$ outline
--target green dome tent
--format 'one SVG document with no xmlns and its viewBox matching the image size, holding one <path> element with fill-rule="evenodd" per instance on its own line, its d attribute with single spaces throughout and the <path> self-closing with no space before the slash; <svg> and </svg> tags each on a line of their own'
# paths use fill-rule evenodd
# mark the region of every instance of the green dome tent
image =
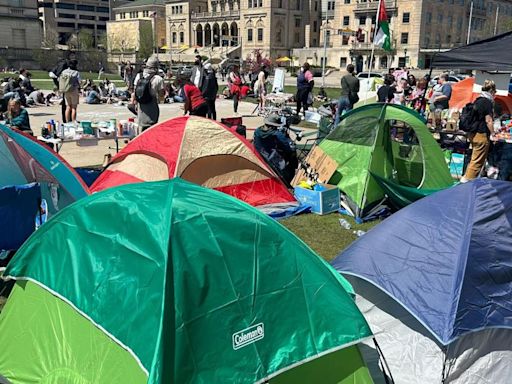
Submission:
<svg viewBox="0 0 512 384">
<path fill-rule="evenodd" d="M 330 183 L 336 184 L 344 194 L 342 203 L 347 210 L 357 218 L 364 218 L 369 216 L 380 208 L 387 195 L 392 204 L 400 208 L 436 191 L 447 188 L 454 184 L 441 149 L 428 130 L 423 119 L 413 110 L 396 105 L 374 103 L 353 110 L 343 116 L 339 125 L 321 142 L 320 147 L 338 163 L 338 168 Z"/>
<path fill-rule="evenodd" d="M 13 383 L 124 383 L 261 383 L 267 380 L 272 384 L 311 383 L 372 383 L 356 344 L 372 335 L 368 326 L 349 294 L 350 285 L 308 247 L 280 224 L 253 208 L 225 194 L 175 179 L 161 182 L 132 184 L 106 190 L 83 199 L 64 210 L 29 239 L 10 262 L 4 275 L 16 279 L 15 287 L 0 316 L 0 374 Z"/>
</svg>

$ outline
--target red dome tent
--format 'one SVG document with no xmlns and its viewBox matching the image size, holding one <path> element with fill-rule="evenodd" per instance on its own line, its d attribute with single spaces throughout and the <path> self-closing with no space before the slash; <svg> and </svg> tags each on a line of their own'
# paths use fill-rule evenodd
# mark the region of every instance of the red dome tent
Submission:
<svg viewBox="0 0 512 384">
<path fill-rule="evenodd" d="M 108 166 L 91 187 L 92 192 L 123 184 L 170 179 L 174 177 L 180 177 L 191 182 L 229 194 L 254 206 L 260 206 L 296 202 L 293 196 L 275 174 L 254 150 L 250 143 L 218 122 L 198 117 L 180 117 L 165 121 L 144 132 L 130 143 L 112 159 Z"/>
</svg>

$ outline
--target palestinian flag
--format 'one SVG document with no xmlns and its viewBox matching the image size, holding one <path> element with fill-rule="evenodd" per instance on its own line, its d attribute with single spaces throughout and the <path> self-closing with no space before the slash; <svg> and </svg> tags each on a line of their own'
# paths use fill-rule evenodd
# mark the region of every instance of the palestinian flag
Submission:
<svg viewBox="0 0 512 384">
<path fill-rule="evenodd" d="M 378 30 L 374 42 L 376 46 L 378 46 L 387 51 L 391 51 L 391 43 L 389 25 L 389 21 L 386 13 L 385 2 L 386 1 L 380 0 L 379 4 L 378 23 Z"/>
</svg>

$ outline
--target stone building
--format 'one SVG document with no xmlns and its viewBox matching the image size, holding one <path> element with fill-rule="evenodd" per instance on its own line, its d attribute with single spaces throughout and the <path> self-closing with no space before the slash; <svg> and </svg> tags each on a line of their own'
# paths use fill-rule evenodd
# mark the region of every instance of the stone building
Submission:
<svg viewBox="0 0 512 384">
<path fill-rule="evenodd" d="M 82 30 L 86 30 L 90 32 L 93 37 L 95 45 L 99 42 L 99 38 L 106 33 L 106 23 L 110 18 L 109 0 L 39 0 L 39 16 L 42 21 L 45 39 L 51 40 L 55 34 L 56 43 L 61 44 L 67 44 L 70 38 L 77 35 Z"/>
<path fill-rule="evenodd" d="M 167 5 L 167 44 L 172 51 L 180 47 L 188 46 L 198 50 L 203 54 L 230 57 L 245 57 L 256 49 L 262 50 L 264 55 L 274 58 L 291 55 L 291 50 L 319 41 L 319 24 L 317 32 L 309 31 L 306 42 L 305 28 L 312 18 L 311 4 L 316 2 L 318 14 L 320 0 L 194 0 L 187 1 L 179 0 L 168 0 Z"/>
<path fill-rule="evenodd" d="M 36 0 L 0 0 L 0 22 L 3 28 L 0 28 L 0 37 L 2 47 L 22 49 L 29 49 L 40 48 L 41 44 L 41 25 L 38 16 L 38 6 Z"/>
<path fill-rule="evenodd" d="M 159 51 L 166 48 L 166 8 L 164 0 L 138 0 L 125 3 L 112 9 L 112 17 L 114 20 L 107 22 L 107 41 L 109 56 L 109 61 L 114 62 L 135 61 L 141 58 L 146 58 L 158 48 Z"/>
<path fill-rule="evenodd" d="M 450 49 L 467 43 L 471 0 L 386 0 L 385 5 L 390 24 L 392 47 L 391 53 L 375 48 L 374 69 L 402 66 L 428 68 L 435 52 Z M 313 64 L 321 65 L 324 54 L 324 38 L 326 42 L 326 65 L 334 67 L 344 67 L 351 62 L 363 61 L 364 68 L 368 68 L 372 47 L 372 41 L 375 31 L 378 4 L 378 0 L 329 0 L 323 2 L 320 38 L 320 44 L 316 47 L 309 47 L 294 50 L 294 55 L 301 61 L 307 61 Z M 511 28 L 512 12 L 512 0 L 473 0 L 473 6 L 470 42 L 493 36 L 496 28 L 496 34 Z"/>
</svg>

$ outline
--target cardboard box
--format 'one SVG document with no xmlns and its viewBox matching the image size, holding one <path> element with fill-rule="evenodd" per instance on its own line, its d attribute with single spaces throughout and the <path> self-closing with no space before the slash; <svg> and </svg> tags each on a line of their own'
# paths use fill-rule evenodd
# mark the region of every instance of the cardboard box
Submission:
<svg viewBox="0 0 512 384">
<path fill-rule="evenodd" d="M 304 163 L 308 165 L 308 169 L 313 173 L 318 174 L 318 183 L 328 183 L 333 174 L 337 171 L 338 163 L 331 158 L 318 146 L 314 146 L 304 161 Z M 305 181 L 307 177 L 305 170 L 300 167 L 291 183 L 292 186 L 296 186 L 300 184 L 301 181 Z"/>
<path fill-rule="evenodd" d="M 457 121 L 449 120 L 446 125 L 445 130 L 448 131 L 453 132 L 458 130 L 458 126 Z"/>
<path fill-rule="evenodd" d="M 303 188 L 298 186 L 294 188 L 295 196 L 302 204 L 310 206 L 312 212 L 322 215 L 337 211 L 340 207 L 340 192 L 337 186 L 325 184 L 320 184 L 327 189 L 323 191 L 317 191 Z"/>
</svg>

